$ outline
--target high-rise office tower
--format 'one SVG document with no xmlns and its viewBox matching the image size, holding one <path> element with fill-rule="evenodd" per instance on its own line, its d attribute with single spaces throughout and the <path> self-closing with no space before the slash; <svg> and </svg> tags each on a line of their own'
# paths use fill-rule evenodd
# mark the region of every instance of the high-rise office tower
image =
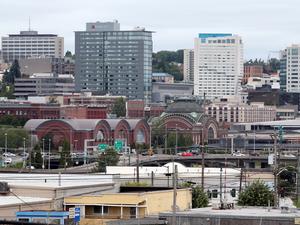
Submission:
<svg viewBox="0 0 300 225">
<path fill-rule="evenodd" d="M 216 33 L 205 33 L 199 34 L 198 38 L 195 38 L 194 59 L 194 94 L 197 95 L 202 96 L 206 95 L 207 99 L 212 99 L 220 97 L 240 94 L 241 79 L 243 78 L 243 45 L 241 37 L 237 35 Z"/>
<path fill-rule="evenodd" d="M 291 93 L 300 93 L 300 45 L 291 45 L 284 50 L 280 52 L 280 85 L 282 90 Z"/>
<path fill-rule="evenodd" d="M 22 58 L 41 57 L 47 57 L 64 58 L 64 37 L 59 37 L 55 34 L 40 34 L 36 31 L 28 30 L 30 31 L 21 31 L 20 34 L 9 34 L 8 37 L 2 37 L 1 43 L 2 47 L 2 54 L 4 61 L 11 62 L 16 59 L 17 60 Z"/>
<path fill-rule="evenodd" d="M 195 81 L 194 80 L 194 50 L 192 49 L 184 49 L 183 53 L 184 55 L 183 69 L 184 81 L 191 82 Z"/>
<path fill-rule="evenodd" d="M 100 22 L 91 23 L 87 23 L 86 31 L 75 31 L 75 53 L 76 57 L 75 68 L 75 86 L 77 91 L 87 90 L 101 94 L 108 94 L 125 96 L 131 99 L 143 99 L 147 101 L 151 101 L 151 86 L 152 64 L 152 32 L 147 31 L 143 28 L 136 28 L 132 30 L 121 31 L 119 23 L 116 21 L 104 23 Z"/>
</svg>

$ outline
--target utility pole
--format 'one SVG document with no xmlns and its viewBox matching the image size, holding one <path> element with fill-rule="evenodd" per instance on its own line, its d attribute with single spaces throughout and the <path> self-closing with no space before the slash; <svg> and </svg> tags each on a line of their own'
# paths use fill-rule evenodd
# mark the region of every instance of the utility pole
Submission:
<svg viewBox="0 0 300 225">
<path fill-rule="evenodd" d="M 139 163 L 140 165 L 139 160 L 139 145 L 138 148 L 136 150 L 136 170 L 137 180 L 136 180 L 138 184 L 139 182 Z"/>
<path fill-rule="evenodd" d="M 240 194 L 242 190 L 242 186 L 243 174 L 243 168 L 241 168 L 240 175 L 240 179 L 239 190 L 239 194 Z"/>
<path fill-rule="evenodd" d="M 300 149 L 298 149 L 298 153 L 297 164 L 297 180 L 296 185 L 297 183 L 297 190 L 296 188 L 297 194 L 297 204 L 300 200 Z"/>
<path fill-rule="evenodd" d="M 278 167 L 277 162 L 278 164 L 277 159 L 277 135 L 278 134 L 274 133 L 274 193 L 275 191 L 274 198 L 274 203 L 275 207 L 278 207 L 278 179 L 277 175 Z"/>
<path fill-rule="evenodd" d="M 49 139 L 49 151 L 48 155 L 49 153 L 48 158 L 48 169 L 50 172 L 51 162 L 51 139 Z"/>
<path fill-rule="evenodd" d="M 42 168 L 44 171 L 45 167 L 45 151 L 44 153 L 45 149 L 45 145 L 44 147 L 45 141 L 44 137 L 42 140 L 43 144 L 42 160 Z"/>
<path fill-rule="evenodd" d="M 177 196 L 177 172 L 178 174 L 177 169 L 178 171 L 177 165 L 174 165 L 173 163 L 173 205 L 172 210 L 173 208 L 172 221 L 172 225 L 176 225 L 177 224 L 176 221 L 176 214 L 177 202 L 176 204 Z"/>
<path fill-rule="evenodd" d="M 201 165 L 201 186 L 204 191 L 204 174 L 205 166 L 204 151 L 204 144 L 202 148 L 202 152 L 201 156 L 202 154 Z"/>
<path fill-rule="evenodd" d="M 223 170 L 221 166 L 220 171 L 220 205 L 222 210 L 223 208 L 223 192 L 222 188 L 223 184 L 222 177 L 222 172 Z"/>
<path fill-rule="evenodd" d="M 25 142 L 26 140 L 23 136 L 23 168 L 25 168 L 26 164 L 26 149 Z"/>
<path fill-rule="evenodd" d="M 173 155 L 177 155 L 178 141 L 178 137 L 177 124 L 176 125 L 176 131 L 175 136 L 176 134 L 176 138 L 175 142 L 176 140 L 175 147 L 175 154 Z"/>
</svg>

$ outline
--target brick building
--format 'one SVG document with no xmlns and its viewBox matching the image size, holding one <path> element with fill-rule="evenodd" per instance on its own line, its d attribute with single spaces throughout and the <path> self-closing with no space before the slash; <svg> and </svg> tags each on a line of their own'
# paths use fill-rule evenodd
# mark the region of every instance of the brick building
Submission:
<svg viewBox="0 0 300 225">
<path fill-rule="evenodd" d="M 60 147 L 65 139 L 70 143 L 72 150 L 79 151 L 83 151 L 84 147 L 84 143 L 86 139 L 93 139 L 93 142 L 89 142 L 89 146 L 96 146 L 100 143 L 105 143 L 113 146 L 114 140 L 121 139 L 130 146 L 138 141 L 149 145 L 150 128 L 146 121 L 142 119 L 63 119 L 57 120 L 33 119 L 26 122 L 24 127 L 26 130 L 30 130 L 37 140 L 41 140 L 46 136 L 50 137 L 54 145 L 54 149 L 58 149 L 58 145 Z"/>
<path fill-rule="evenodd" d="M 147 118 L 160 116 L 165 110 L 166 109 L 166 105 L 165 104 L 157 103 L 152 103 L 147 106 L 146 106 L 144 101 L 142 100 L 128 100 L 126 103 L 126 116 L 129 118 Z"/>
<path fill-rule="evenodd" d="M 78 105 L 76 106 L 83 105 L 98 105 L 96 106 L 101 105 L 101 106 L 105 105 L 107 108 L 107 112 L 110 113 L 115 103 L 119 98 L 124 98 L 126 101 L 126 97 L 125 96 L 121 96 L 99 95 L 92 95 L 92 93 L 90 92 L 84 92 L 82 93 L 76 93 L 68 95 L 63 96 L 63 105 Z"/>
<path fill-rule="evenodd" d="M 64 119 L 106 119 L 108 111 L 107 112 L 107 107 L 106 105 L 86 106 L 80 106 L 71 105 L 67 106 L 62 106 L 61 109 L 61 118 Z"/>
<path fill-rule="evenodd" d="M 242 80 L 242 84 L 246 84 L 248 80 L 249 77 L 262 77 L 263 73 L 263 66 L 261 65 L 244 65 L 244 75 Z"/>
<path fill-rule="evenodd" d="M 31 103 L 27 101 L 23 101 L 11 100 L 3 99 L 1 100 L 0 101 L 0 117 L 6 115 L 10 115 L 14 116 L 18 118 L 27 119 L 59 119 L 60 117 L 60 106 L 57 104 L 39 104 Z"/>
</svg>

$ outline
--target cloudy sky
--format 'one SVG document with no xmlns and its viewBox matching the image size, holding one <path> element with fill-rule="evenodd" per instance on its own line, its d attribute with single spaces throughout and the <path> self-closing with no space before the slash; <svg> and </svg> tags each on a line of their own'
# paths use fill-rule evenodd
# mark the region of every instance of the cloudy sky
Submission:
<svg viewBox="0 0 300 225">
<path fill-rule="evenodd" d="M 277 56 L 275 52 L 293 43 L 300 43 L 300 0 L 294 0 L 21 0 L 17 1 L 7 0 L 0 0 L 0 35 L 4 36 L 10 33 L 17 33 L 21 30 L 28 30 L 28 18 L 31 17 L 31 28 L 42 33 L 56 33 L 65 38 L 65 50 L 74 50 L 74 30 L 85 30 L 85 22 L 119 20 L 122 29 L 130 29 L 136 26 L 140 26 L 153 31 L 154 51 L 165 50 L 174 50 L 193 47 L 193 39 L 200 32 L 228 32 L 241 35 L 244 41 L 245 59 L 256 58 L 261 58 L 265 59 L 269 56 Z"/>
</svg>

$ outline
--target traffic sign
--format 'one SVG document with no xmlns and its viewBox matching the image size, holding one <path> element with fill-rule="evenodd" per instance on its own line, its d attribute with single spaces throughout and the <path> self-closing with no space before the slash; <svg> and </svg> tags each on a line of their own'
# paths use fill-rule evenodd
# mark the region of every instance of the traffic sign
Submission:
<svg viewBox="0 0 300 225">
<path fill-rule="evenodd" d="M 115 140 L 114 145 L 115 150 L 119 151 L 122 150 L 123 146 L 123 141 L 121 140 Z"/>
<path fill-rule="evenodd" d="M 100 144 L 98 144 L 98 150 L 103 151 L 104 151 L 108 148 L 108 144 L 102 143 Z"/>
<path fill-rule="evenodd" d="M 75 213 L 74 222 L 79 222 L 80 220 L 80 208 L 78 207 L 75 208 Z"/>
<path fill-rule="evenodd" d="M 74 208 L 69 208 L 69 218 L 71 219 L 75 218 L 75 208 L 73 207 Z"/>
</svg>

